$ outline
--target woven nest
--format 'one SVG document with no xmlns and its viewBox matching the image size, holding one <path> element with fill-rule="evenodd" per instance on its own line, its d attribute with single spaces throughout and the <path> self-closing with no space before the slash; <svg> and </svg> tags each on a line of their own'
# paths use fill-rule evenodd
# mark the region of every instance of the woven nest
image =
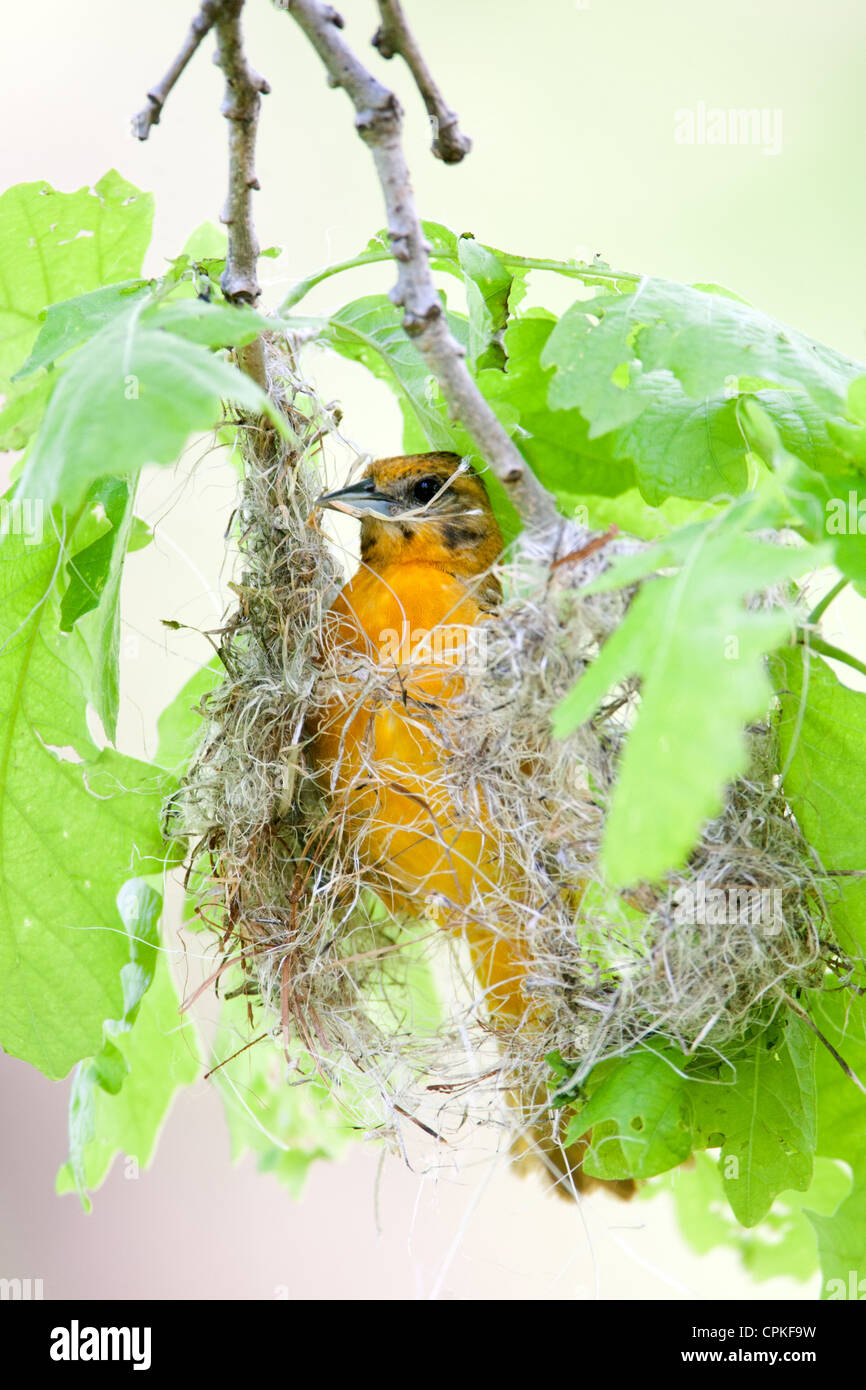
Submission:
<svg viewBox="0 0 866 1390">
<path fill-rule="evenodd" d="M 203 737 L 171 810 L 175 830 L 190 839 L 189 871 L 203 921 L 218 924 L 223 959 L 239 959 L 247 992 L 257 997 L 288 1056 L 306 1052 L 360 1127 L 388 1133 L 407 1115 L 441 1135 L 461 1130 L 469 1113 L 482 1117 L 505 1096 L 546 1097 L 551 1051 L 568 1061 L 572 1088 L 601 1060 L 626 1053 L 644 1041 L 727 1055 L 756 1021 L 767 1020 L 800 985 L 819 985 L 833 952 L 816 868 L 777 783 L 775 738 L 769 725 L 750 730 L 750 771 L 729 788 L 722 814 L 706 826 L 687 868 L 662 885 L 614 896 L 597 868 L 605 813 L 637 691 L 622 687 L 593 721 L 560 742 L 548 736 L 551 712 L 625 615 L 629 592 L 582 593 L 607 552 L 568 566 L 517 561 L 500 569 L 505 601 L 485 630 L 485 661 L 466 663 L 458 696 L 426 717 L 425 730 L 444 750 L 431 793 L 447 795 L 458 817 L 496 824 L 501 888 L 477 893 L 461 917 L 494 933 L 517 919 L 532 965 L 524 986 L 534 1026 L 494 1027 L 459 932 L 441 930 L 435 903 L 421 904 L 416 919 L 393 917 L 374 890 L 356 833 L 312 769 L 306 748 L 311 721 L 338 696 L 346 710 L 403 699 L 394 672 L 371 660 L 327 658 L 321 636 L 343 576 L 311 514 L 324 485 L 324 449 L 338 422 L 299 375 L 289 345 L 268 347 L 270 389 L 295 433 L 290 443 L 255 423 L 241 429 L 245 474 L 238 516 L 240 567 L 236 604 L 221 634 L 222 682 L 202 703 Z M 732 922 L 683 921 L 683 902 L 716 902 L 711 889 L 756 894 Z M 430 978 L 438 985 L 439 1005 L 430 1009 Z"/>
</svg>

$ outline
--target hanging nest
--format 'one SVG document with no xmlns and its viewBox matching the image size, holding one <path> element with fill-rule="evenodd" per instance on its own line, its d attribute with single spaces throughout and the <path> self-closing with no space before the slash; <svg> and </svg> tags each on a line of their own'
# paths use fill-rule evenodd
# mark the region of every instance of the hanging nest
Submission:
<svg viewBox="0 0 866 1390">
<path fill-rule="evenodd" d="M 295 1068 L 303 1052 L 361 1128 L 395 1134 L 403 1116 L 444 1137 L 503 1110 L 502 1097 L 520 1095 L 536 1110 L 551 1081 L 549 1053 L 567 1060 L 572 1088 L 599 1062 L 625 1053 L 645 1041 L 726 1055 L 801 986 L 820 985 L 828 962 L 839 961 L 829 937 L 819 872 L 779 788 L 774 733 L 767 725 L 750 729 L 750 770 L 729 788 L 722 813 L 705 828 L 687 866 L 663 884 L 616 896 L 604 885 L 598 866 L 605 814 L 637 690 L 624 685 L 591 722 L 559 742 L 548 736 L 552 712 L 626 612 L 630 592 L 582 592 L 608 560 L 611 546 L 567 564 L 512 562 L 498 571 L 506 599 L 484 630 L 484 661 L 467 660 L 455 698 L 426 717 L 426 731 L 443 749 L 430 794 L 447 796 L 458 818 L 495 824 L 499 891 L 479 890 L 460 916 L 494 934 L 517 915 L 532 966 L 523 985 L 534 1026 L 494 1027 L 459 931 L 442 931 L 440 904 L 425 903 L 414 920 L 388 913 L 374 889 L 357 831 L 309 763 L 308 730 L 337 697 L 347 712 L 404 698 L 392 666 L 331 655 L 322 635 L 343 576 L 314 518 L 314 500 L 325 486 L 325 447 L 339 420 L 300 376 L 291 344 L 267 348 L 270 391 L 295 432 L 289 443 L 258 422 L 240 429 L 245 468 L 238 518 L 240 576 L 219 648 L 225 675 L 202 703 L 203 734 L 182 788 L 169 807 L 174 831 L 190 838 L 190 877 L 203 921 L 218 924 L 223 961 L 235 960 Z M 720 891 L 742 908 L 714 923 Z M 512 1127 L 528 1117 L 506 1106 Z"/>
</svg>

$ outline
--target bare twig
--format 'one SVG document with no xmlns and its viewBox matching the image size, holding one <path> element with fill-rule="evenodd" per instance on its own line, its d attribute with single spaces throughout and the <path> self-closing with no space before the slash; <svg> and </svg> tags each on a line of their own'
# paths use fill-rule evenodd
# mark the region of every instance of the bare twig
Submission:
<svg viewBox="0 0 866 1390">
<path fill-rule="evenodd" d="M 148 105 L 132 118 L 132 133 L 140 140 L 146 140 L 152 126 L 159 123 L 162 109 L 170 93 L 203 39 L 214 25 L 220 5 L 220 0 L 203 0 L 199 13 L 193 20 L 180 50 L 167 72 L 160 82 L 147 93 Z"/>
<path fill-rule="evenodd" d="M 216 62 L 225 76 L 226 88 L 222 111 L 229 123 L 229 186 L 226 204 L 220 218 L 228 229 L 228 253 L 220 284 L 227 300 L 256 306 L 261 292 L 256 270 L 260 249 L 253 220 L 251 193 L 260 187 L 255 171 L 255 146 L 261 97 L 270 91 L 269 83 L 250 67 L 244 51 L 241 18 L 244 0 L 221 0 L 215 23 L 217 38 Z M 241 366 L 263 389 L 267 388 L 263 343 L 259 337 L 238 352 Z"/>
<path fill-rule="evenodd" d="M 149 104 L 133 120 L 133 133 L 145 141 L 152 126 L 159 123 L 161 110 L 168 96 L 206 34 L 215 28 L 217 43 L 214 60 L 221 69 L 227 83 L 221 111 L 229 123 L 229 191 L 221 219 L 229 231 L 226 264 L 219 283 L 228 301 L 255 306 L 262 292 L 257 277 L 257 263 L 260 250 L 252 216 L 251 193 L 260 187 L 255 171 L 255 145 L 261 94 L 270 92 L 269 83 L 249 66 L 244 49 L 241 21 L 244 0 L 204 0 L 177 56 L 162 81 L 147 94 Z M 259 337 L 238 352 L 241 367 L 265 390 L 266 386 L 263 345 Z"/>
<path fill-rule="evenodd" d="M 410 70 L 429 116 L 433 132 L 432 153 L 447 163 L 459 163 L 472 148 L 471 139 L 460 131 L 457 114 L 446 103 L 407 24 L 399 0 L 378 0 L 381 24 L 372 41 L 382 56 L 387 60 L 400 53 Z"/>
<path fill-rule="evenodd" d="M 260 249 L 254 228 L 250 193 L 260 187 L 255 171 L 255 144 L 261 94 L 270 92 L 269 83 L 249 66 L 244 50 L 240 19 L 244 0 L 221 0 L 216 18 L 217 50 L 214 59 L 226 78 L 226 91 L 221 111 L 229 123 L 229 187 L 227 200 L 221 219 L 228 228 L 228 256 L 220 284 L 228 300 L 255 305 L 262 293 L 257 277 L 257 262 Z"/>
<path fill-rule="evenodd" d="M 403 326 L 423 355 L 453 414 L 461 420 L 496 477 L 503 483 L 533 542 L 543 542 L 547 551 L 557 548 L 568 525 L 558 513 L 552 498 L 543 488 L 480 393 L 465 364 L 463 350 L 451 335 L 429 265 L 429 248 L 423 236 L 401 139 L 402 113 L 397 98 L 366 69 L 342 36 L 343 20 L 332 7 L 317 0 L 281 0 L 321 58 L 332 86 L 343 87 L 355 107 L 357 130 L 371 151 L 384 196 L 391 247 L 398 267 L 398 279 L 390 298 L 404 310 Z"/>
</svg>

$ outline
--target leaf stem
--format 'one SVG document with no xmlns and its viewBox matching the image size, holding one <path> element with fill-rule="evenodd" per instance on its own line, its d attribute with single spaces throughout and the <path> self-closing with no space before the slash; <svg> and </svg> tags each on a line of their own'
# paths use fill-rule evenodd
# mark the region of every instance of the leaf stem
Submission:
<svg viewBox="0 0 866 1390">
<path fill-rule="evenodd" d="M 837 596 L 850 582 L 848 578 L 843 576 L 822 598 L 808 615 L 807 622 L 809 626 L 817 625 L 824 613 Z"/>
<path fill-rule="evenodd" d="M 641 277 L 636 273 L 615 271 L 577 262 L 570 262 L 516 255 L 496 250 L 495 255 L 505 265 L 560 274 L 568 278 L 583 280 L 591 277 L 612 281 L 626 281 L 637 284 Z M 384 248 L 380 251 L 366 251 L 313 273 L 303 279 L 285 296 L 277 311 L 282 314 L 291 309 L 315 287 L 333 276 L 361 266 L 391 261 L 396 258 L 390 248 Z M 448 261 L 459 264 L 457 255 L 441 249 L 433 249 L 430 254 L 431 262 Z"/>
<path fill-rule="evenodd" d="M 815 634 L 801 630 L 798 636 L 798 643 L 830 659 L 836 660 L 848 665 L 853 669 L 866 676 L 866 663 L 853 655 L 827 642 Z"/>
</svg>

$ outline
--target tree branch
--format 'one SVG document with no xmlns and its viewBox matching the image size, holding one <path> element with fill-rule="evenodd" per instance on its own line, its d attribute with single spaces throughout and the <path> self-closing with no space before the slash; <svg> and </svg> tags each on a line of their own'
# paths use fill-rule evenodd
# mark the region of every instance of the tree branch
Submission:
<svg viewBox="0 0 866 1390">
<path fill-rule="evenodd" d="M 270 92 L 269 83 L 249 66 L 244 49 L 241 21 L 244 0 L 204 0 L 198 14 L 193 21 L 181 49 L 162 81 L 147 94 L 149 105 L 133 118 L 133 134 L 145 141 L 152 126 L 159 123 L 162 106 L 207 32 L 215 28 L 217 44 L 214 60 L 225 76 L 226 88 L 221 110 L 229 123 L 229 168 L 228 195 L 220 219 L 228 228 L 228 247 L 225 267 L 219 283 L 228 301 L 256 306 L 262 291 L 256 274 L 260 249 L 253 222 L 251 193 L 260 187 L 255 171 L 255 147 L 261 95 Z M 237 353 L 241 367 L 266 390 L 263 344 L 259 337 Z"/>
<path fill-rule="evenodd" d="M 402 144 L 402 112 L 396 97 L 365 68 L 342 36 L 343 20 L 332 7 L 317 0 L 281 0 L 319 55 L 327 71 L 331 85 L 343 88 L 355 106 L 357 131 L 371 151 L 385 201 L 390 244 L 398 267 L 398 278 L 390 298 L 404 310 L 403 327 L 416 344 L 438 382 L 453 415 L 459 417 L 497 478 L 502 482 L 532 541 L 543 541 L 548 552 L 556 548 L 568 524 L 558 513 L 553 499 L 540 484 L 479 391 L 464 362 L 464 351 L 451 335 L 429 265 L 429 247 L 423 236 Z"/>
<path fill-rule="evenodd" d="M 262 292 L 257 277 L 257 263 L 260 250 L 253 221 L 251 193 L 260 187 L 255 171 L 255 143 L 262 94 L 271 91 L 268 82 L 250 67 L 245 54 L 240 20 L 244 0 L 221 0 L 215 20 L 217 49 L 214 59 L 226 78 L 226 90 L 221 112 L 229 122 L 229 186 L 226 204 L 220 218 L 228 229 L 228 257 L 220 282 L 223 292 L 230 301 L 255 306 Z"/>
<path fill-rule="evenodd" d="M 148 105 L 132 118 L 132 132 L 141 142 L 147 139 L 152 126 L 159 123 L 162 109 L 169 95 L 202 41 L 214 24 L 220 7 L 220 0 L 203 0 L 199 13 L 193 20 L 180 50 L 166 74 L 158 84 L 147 93 Z"/>
<path fill-rule="evenodd" d="M 433 132 L 432 153 L 447 163 L 459 163 L 472 148 L 471 139 L 460 131 L 457 114 L 446 103 L 408 26 L 399 0 L 378 0 L 381 23 L 372 41 L 384 59 L 390 59 L 397 53 L 404 59 L 412 74 L 429 116 Z"/>
</svg>

